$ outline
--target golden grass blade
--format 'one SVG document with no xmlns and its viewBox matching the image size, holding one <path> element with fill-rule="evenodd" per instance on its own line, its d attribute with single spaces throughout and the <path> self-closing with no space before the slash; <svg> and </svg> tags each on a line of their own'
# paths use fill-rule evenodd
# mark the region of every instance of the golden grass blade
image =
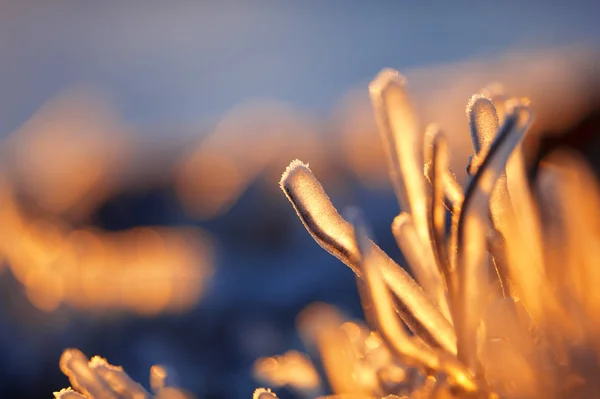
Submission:
<svg viewBox="0 0 600 399">
<path fill-rule="evenodd" d="M 320 183 L 305 164 L 297 160 L 292 162 L 283 175 L 280 184 L 282 189 L 294 207 L 303 224 L 319 245 L 346 264 L 358 275 L 364 278 L 360 266 L 360 254 L 355 242 L 352 226 L 341 217 L 329 199 Z M 408 274 L 376 245 L 371 242 L 373 256 L 386 282 L 394 293 L 399 303 L 398 310 L 403 320 L 412 331 L 433 347 L 440 347 L 451 353 L 455 353 L 455 335 L 451 324 L 440 312 L 430 298 Z"/>
</svg>

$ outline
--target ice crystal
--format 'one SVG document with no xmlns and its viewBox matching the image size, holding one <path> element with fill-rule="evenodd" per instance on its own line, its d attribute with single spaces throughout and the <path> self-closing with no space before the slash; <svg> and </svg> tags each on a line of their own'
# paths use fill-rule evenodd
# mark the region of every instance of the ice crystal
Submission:
<svg viewBox="0 0 600 399">
<path fill-rule="evenodd" d="M 596 294 L 600 276 L 597 271 L 600 198 L 597 183 L 587 165 L 564 151 L 541 162 L 533 179 L 528 174 L 521 145 L 534 117 L 532 107 L 527 99 L 509 99 L 500 92 L 473 95 L 466 110 L 475 153 L 466 165 L 469 179 L 463 190 L 449 168 L 449 148 L 443 133 L 434 125 L 423 135 L 400 73 L 386 68 L 369 87 L 377 122 L 389 160 L 390 177 L 402 210 L 391 228 L 416 280 L 372 242 L 359 211 L 351 210 L 346 219 L 340 215 L 307 164 L 295 159 L 282 176 L 280 185 L 307 230 L 319 245 L 350 267 L 357 276 L 359 291 L 371 330 L 361 323 L 344 322 L 333 308 L 318 304 L 300 315 L 300 331 L 308 345 L 320 353 L 327 378 L 336 397 L 389 397 L 432 398 L 471 397 L 532 398 L 589 397 L 598 391 L 598 340 L 600 296 Z M 260 379 L 275 386 L 287 385 L 310 397 L 323 390 L 323 384 L 314 378 L 308 383 L 310 363 L 300 367 L 277 357 L 260 360 L 263 372 L 256 372 Z"/>
<path fill-rule="evenodd" d="M 151 385 L 153 394 L 148 393 L 142 386 L 131 379 L 121 367 L 111 365 L 103 358 L 96 356 L 90 360 L 80 351 L 76 349 L 66 349 L 62 355 L 60 361 L 61 371 L 68 377 L 72 387 L 54 393 L 55 399 L 164 399 L 185 399 L 189 397 L 184 391 L 167 385 L 168 376 L 164 366 L 153 366 L 151 370 Z"/>
</svg>

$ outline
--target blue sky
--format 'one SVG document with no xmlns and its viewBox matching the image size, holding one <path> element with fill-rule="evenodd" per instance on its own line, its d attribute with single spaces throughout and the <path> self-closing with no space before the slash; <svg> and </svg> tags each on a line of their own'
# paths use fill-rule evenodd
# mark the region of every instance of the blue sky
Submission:
<svg viewBox="0 0 600 399">
<path fill-rule="evenodd" d="M 219 1 L 207 2 L 109 1 L 101 2 L 66 0 L 44 1 L 0 1 L 0 136 L 5 136 L 22 123 L 45 102 L 65 90 L 75 86 L 98 87 L 116 107 L 125 121 L 158 130 L 193 125 L 212 120 L 239 103 L 254 98 L 271 98 L 285 101 L 315 113 L 326 113 L 347 89 L 366 82 L 385 66 L 405 68 L 494 55 L 512 48 L 542 47 L 586 42 L 600 47 L 600 7 L 592 1 L 554 2 L 524 2 L 513 0 L 499 2 L 450 2 L 438 0 L 419 5 L 398 1 Z"/>
</svg>

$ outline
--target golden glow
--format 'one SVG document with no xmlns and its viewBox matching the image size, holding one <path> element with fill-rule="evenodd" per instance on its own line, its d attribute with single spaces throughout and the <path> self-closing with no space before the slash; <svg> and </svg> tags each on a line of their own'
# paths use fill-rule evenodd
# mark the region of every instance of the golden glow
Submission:
<svg viewBox="0 0 600 399">
<path fill-rule="evenodd" d="M 308 165 L 295 159 L 283 173 L 280 185 L 307 230 L 318 244 L 355 271 L 366 316 L 379 335 L 363 333 L 360 324 L 344 320 L 333 308 L 318 303 L 299 315 L 299 329 L 308 347 L 319 352 L 331 387 L 337 397 L 354 394 L 360 397 L 463 398 L 470 397 L 505 398 L 590 397 L 600 390 L 596 376 L 600 369 L 597 363 L 580 358 L 583 349 L 591 359 L 600 357 L 597 286 L 600 281 L 597 264 L 600 257 L 600 188 L 597 177 L 583 160 L 571 153 L 557 152 L 543 161 L 534 180 L 530 181 L 521 144 L 532 123 L 533 110 L 529 100 L 509 99 L 496 91 L 490 99 L 476 94 L 466 110 L 476 153 L 468 169 L 470 178 L 464 190 L 452 178 L 444 139 L 437 128 L 430 143 L 423 143 L 404 89 L 404 80 L 394 71 L 384 70 L 369 88 L 390 165 L 390 175 L 403 207 L 391 228 L 420 285 L 409 276 L 389 277 L 401 268 L 391 260 L 366 236 L 367 229 L 357 210 L 347 211 L 349 222 L 342 218 Z M 381 348 L 388 350 L 382 363 L 364 361 Z M 432 274 L 440 279 L 443 296 L 439 296 L 440 285 L 430 284 Z M 451 225 L 447 225 L 445 206 L 452 215 Z M 415 334 L 406 334 L 405 326 Z"/>
<path fill-rule="evenodd" d="M 40 208 L 54 214 L 64 213 L 79 214 L 87 212 L 106 197 L 118 182 L 118 175 L 130 155 L 129 140 L 129 132 L 118 124 L 113 110 L 98 94 L 89 90 L 78 89 L 69 91 L 49 101 L 28 121 L 2 144 L 4 169 L 11 180 L 18 183 L 19 190 Z"/>
<path fill-rule="evenodd" d="M 176 227 L 171 228 L 155 227 L 135 228 L 119 232 L 109 232 L 84 225 L 89 214 L 116 189 L 132 182 L 127 179 L 143 179 L 133 161 L 132 132 L 118 122 L 114 110 L 94 92 L 87 90 L 73 90 L 49 101 L 27 122 L 2 143 L 3 158 L 0 164 L 0 254 L 9 266 L 16 279 L 24 285 L 25 293 L 32 304 L 41 310 L 51 312 L 65 304 L 77 309 L 104 312 L 124 309 L 146 315 L 189 309 L 197 303 L 212 272 L 213 264 L 211 239 L 199 229 Z"/>
<path fill-rule="evenodd" d="M 254 367 L 254 374 L 257 379 L 274 386 L 288 386 L 301 392 L 310 392 L 314 393 L 318 392 L 320 384 L 320 379 L 314 366 L 307 356 L 295 351 L 289 351 L 280 356 L 263 358 L 256 360 Z"/>
<path fill-rule="evenodd" d="M 81 309 L 104 311 L 114 309 L 127 309 L 144 314 L 151 315 L 165 311 L 179 311 L 187 309 L 194 305 L 202 293 L 206 280 L 210 276 L 213 264 L 210 239 L 196 229 L 146 227 L 111 233 L 93 229 L 72 229 L 55 219 L 45 218 L 31 219 L 27 217 L 14 200 L 10 186 L 5 178 L 0 188 L 2 203 L 0 210 L 0 219 L 5 227 L 0 244 L 0 251 L 8 262 L 15 277 L 25 285 L 27 296 L 34 305 L 43 311 L 54 311 L 62 302 Z"/>
</svg>

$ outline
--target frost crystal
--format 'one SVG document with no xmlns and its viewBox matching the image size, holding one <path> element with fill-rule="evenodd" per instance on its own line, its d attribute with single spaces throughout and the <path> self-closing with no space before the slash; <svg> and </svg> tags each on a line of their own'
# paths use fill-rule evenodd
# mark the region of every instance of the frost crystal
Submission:
<svg viewBox="0 0 600 399">
<path fill-rule="evenodd" d="M 61 371 L 68 377 L 72 387 L 54 393 L 55 399 L 153 399 L 185 399 L 189 397 L 181 390 L 167 386 L 164 382 L 168 380 L 165 368 L 161 366 L 153 366 L 151 372 L 151 381 L 153 396 L 149 393 L 139 384 L 134 381 L 119 367 L 111 365 L 104 359 L 96 356 L 90 360 L 80 351 L 76 349 L 66 349 L 62 355 L 60 361 Z"/>
<path fill-rule="evenodd" d="M 507 98 L 497 90 L 490 98 L 480 94 L 471 97 L 466 110 L 475 153 L 466 165 L 469 179 L 463 190 L 449 168 L 448 143 L 438 128 L 432 125 L 423 136 L 405 86 L 405 79 L 397 72 L 386 68 L 369 87 L 377 121 L 389 161 L 390 176 L 402 211 L 392 224 L 393 233 L 412 270 L 416 281 L 369 239 L 367 226 L 356 209 L 350 212 L 347 221 L 338 212 L 307 165 L 297 160 L 290 163 L 279 184 L 314 241 L 355 271 L 369 329 L 361 323 L 346 322 L 334 309 L 325 305 L 313 305 L 299 317 L 300 332 L 309 349 L 319 352 L 334 397 L 486 398 L 588 398 L 600 391 L 598 380 L 599 331 L 600 295 L 596 295 L 600 277 L 595 264 L 600 257 L 600 192 L 595 178 L 587 165 L 572 155 L 559 151 L 538 166 L 534 177 L 525 166 L 522 141 L 534 118 L 529 100 Z M 266 383 L 276 386 L 288 385 L 308 397 L 324 391 L 321 382 L 310 371 L 311 362 L 290 366 L 283 356 L 257 361 L 257 376 Z M 302 371 L 289 378 L 292 369 Z"/>
</svg>

